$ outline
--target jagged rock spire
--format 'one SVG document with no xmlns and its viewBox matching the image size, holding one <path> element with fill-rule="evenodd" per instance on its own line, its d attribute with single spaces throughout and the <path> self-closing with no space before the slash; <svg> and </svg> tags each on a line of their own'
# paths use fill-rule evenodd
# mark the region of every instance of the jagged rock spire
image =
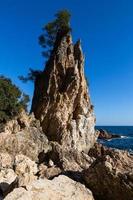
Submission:
<svg viewBox="0 0 133 200">
<path fill-rule="evenodd" d="M 44 132 L 51 141 L 56 141 L 65 147 L 67 146 L 71 148 L 77 149 L 80 151 L 88 151 L 93 145 L 95 141 L 95 130 L 94 132 L 95 119 L 92 108 L 88 91 L 86 80 L 84 74 L 84 57 L 82 51 L 80 39 L 75 45 L 72 42 L 71 35 L 67 34 L 60 39 L 61 40 L 56 42 L 56 45 L 47 64 L 43 73 L 36 79 L 35 83 L 35 87 L 33 99 L 32 104 L 32 110 L 35 114 L 36 118 L 40 120 L 42 127 Z"/>
</svg>

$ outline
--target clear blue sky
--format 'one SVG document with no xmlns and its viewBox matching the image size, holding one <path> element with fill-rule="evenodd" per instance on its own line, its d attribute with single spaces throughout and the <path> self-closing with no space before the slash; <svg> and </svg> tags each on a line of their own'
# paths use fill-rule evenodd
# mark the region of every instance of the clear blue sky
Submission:
<svg viewBox="0 0 133 200">
<path fill-rule="evenodd" d="M 81 38 L 86 59 L 85 67 L 85 71 L 90 83 L 90 89 L 92 102 L 95 107 L 95 112 L 97 119 L 97 125 L 133 125 L 133 0 L 47 0 L 0 0 L 0 74 L 2 74 L 9 77 L 25 92 L 32 96 L 33 88 L 32 83 L 26 84 L 21 83 L 18 79 L 18 75 L 26 75 L 29 67 L 40 69 L 42 69 L 44 61 L 41 55 L 41 49 L 38 44 L 38 36 L 40 35 L 42 26 L 52 19 L 54 14 L 59 10 L 65 8 L 69 9 L 72 15 L 72 19 L 71 23 L 73 30 L 74 41 Z"/>
</svg>

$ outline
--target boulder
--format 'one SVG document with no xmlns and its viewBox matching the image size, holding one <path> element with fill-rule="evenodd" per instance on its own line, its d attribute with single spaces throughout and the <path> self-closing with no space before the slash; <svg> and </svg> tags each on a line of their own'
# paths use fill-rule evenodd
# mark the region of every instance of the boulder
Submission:
<svg viewBox="0 0 133 200">
<path fill-rule="evenodd" d="M 21 188 L 17 188 L 12 191 L 14 192 L 12 192 L 5 197 L 5 200 L 33 200 L 32 196 L 31 198 L 31 193 L 25 190 L 24 188 L 20 187 Z"/>
<path fill-rule="evenodd" d="M 15 170 L 16 175 L 17 173 L 18 179 L 18 185 L 21 186 L 25 186 L 29 184 L 35 180 L 37 180 L 37 176 L 34 175 L 36 175 L 38 171 L 37 164 L 33 161 L 31 160 L 27 157 L 23 155 L 17 155 L 15 158 L 14 166 Z"/>
<path fill-rule="evenodd" d="M 10 192 L 16 187 L 18 186 L 18 181 L 17 176 L 13 170 L 11 169 L 2 169 L 4 170 L 0 170 L 0 191 L 2 196 L 4 196 L 8 194 Z"/>
<path fill-rule="evenodd" d="M 95 197 L 95 199 L 110 200 L 119 200 L 117 199 L 124 200 L 132 200 L 133 198 L 133 156 L 129 155 L 129 153 L 124 151 L 109 149 L 100 157 L 100 155 L 88 169 L 84 171 L 83 176 L 83 178 L 87 185 L 92 191 Z"/>
<path fill-rule="evenodd" d="M 117 134 L 113 134 L 106 131 L 107 130 L 100 129 L 99 132 L 98 139 L 101 139 L 106 140 L 116 138 L 120 138 L 121 136 Z"/>
<path fill-rule="evenodd" d="M 13 156 L 14 157 L 18 154 L 22 154 L 27 156 L 28 157 L 33 160 L 38 161 L 38 156 L 42 151 L 44 155 L 46 153 L 50 150 L 50 146 L 48 143 L 48 139 L 40 129 L 35 127 L 26 127 L 19 132 L 12 134 L 8 135 L 8 137 L 4 138 L 5 139 L 1 141 L 0 146 L 0 152 L 5 153 L 7 153 Z"/>
<path fill-rule="evenodd" d="M 46 165 L 42 164 L 39 166 L 39 170 L 38 174 L 40 178 L 46 178 L 50 179 L 54 178 L 54 177 L 59 175 L 60 173 L 61 175 L 62 170 L 58 167 L 55 166 L 51 167 L 47 167 Z"/>
<path fill-rule="evenodd" d="M 60 200 L 58 199 L 65 200 L 89 200 L 94 200 L 93 196 L 90 190 L 86 188 L 85 187 L 85 186 L 72 180 L 69 178 L 63 175 L 61 175 L 52 180 L 42 179 L 32 182 L 33 183 L 29 185 L 26 187 L 26 191 L 24 188 L 13 189 L 15 190 L 9 194 L 5 199 L 6 200 L 11 200 L 15 199 L 20 200 L 38 200 L 36 199 L 43 200 Z"/>
</svg>

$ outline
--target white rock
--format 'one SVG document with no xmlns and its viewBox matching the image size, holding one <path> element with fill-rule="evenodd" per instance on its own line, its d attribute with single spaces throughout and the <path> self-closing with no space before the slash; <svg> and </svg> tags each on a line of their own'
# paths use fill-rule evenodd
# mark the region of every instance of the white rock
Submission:
<svg viewBox="0 0 133 200">
<path fill-rule="evenodd" d="M 11 191 L 10 195 L 9 193 L 5 199 L 6 200 L 32 200 L 32 198 L 31 193 L 25 190 L 24 188 L 20 187 L 21 188 L 14 189 L 12 193 Z"/>
<path fill-rule="evenodd" d="M 20 188 L 16 189 L 5 198 L 5 200 L 94 200 L 93 196 L 90 190 L 86 188 L 85 187 L 85 186 L 79 183 L 74 181 L 67 177 L 63 175 L 58 176 L 60 177 L 55 178 L 52 180 L 42 179 L 32 182 L 32 184 L 28 186 L 27 187 L 27 191 L 24 189 Z"/>
<path fill-rule="evenodd" d="M 13 186 L 14 184 L 17 180 L 17 176 L 13 170 L 11 169 L 4 169 L 0 171 L 0 188 L 3 194 L 7 193 L 12 187 L 12 190 L 14 186 Z"/>
<path fill-rule="evenodd" d="M 3 168 L 12 168 L 13 160 L 11 156 L 7 153 L 1 153 L 0 156 L 0 166 L 1 170 Z"/>
</svg>

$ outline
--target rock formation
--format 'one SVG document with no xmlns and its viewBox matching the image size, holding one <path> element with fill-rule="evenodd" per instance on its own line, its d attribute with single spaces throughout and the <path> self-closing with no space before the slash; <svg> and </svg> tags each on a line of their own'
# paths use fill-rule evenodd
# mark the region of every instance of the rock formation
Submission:
<svg viewBox="0 0 133 200">
<path fill-rule="evenodd" d="M 129 155 L 128 152 L 108 148 L 96 142 L 98 136 L 98 132 L 94 130 L 95 118 L 88 93 L 87 85 L 84 73 L 84 58 L 81 48 L 80 41 L 73 45 L 70 35 L 66 35 L 57 39 L 54 49 L 43 73 L 38 74 L 35 83 L 35 88 L 32 106 L 32 111 L 35 113 L 30 115 L 23 112 L 7 123 L 4 129 L 0 134 L 0 200 L 34 200 L 38 199 L 43 200 L 56 200 L 60 199 L 65 200 L 98 200 L 133 200 L 133 156 Z M 108 134 L 104 133 L 100 137 L 109 138 Z"/>
<path fill-rule="evenodd" d="M 35 88 L 33 100 L 32 105 L 32 112 L 34 112 L 36 118 L 40 120 L 44 132 L 47 136 L 50 141 L 56 141 L 64 147 L 71 148 L 76 149 L 79 151 L 83 151 L 87 153 L 94 143 L 96 138 L 94 129 L 95 121 L 95 117 L 93 111 L 93 107 L 91 104 L 86 81 L 84 74 L 84 58 L 81 47 L 80 40 L 73 46 L 72 41 L 70 34 L 65 36 L 57 39 L 54 49 L 50 58 L 46 65 L 44 72 L 37 77 L 35 83 Z"/>
<path fill-rule="evenodd" d="M 98 139 L 106 140 L 111 139 L 120 138 L 121 136 L 117 134 L 113 134 L 106 131 L 106 130 L 101 129 L 97 132 L 99 132 L 98 137 Z"/>
</svg>

